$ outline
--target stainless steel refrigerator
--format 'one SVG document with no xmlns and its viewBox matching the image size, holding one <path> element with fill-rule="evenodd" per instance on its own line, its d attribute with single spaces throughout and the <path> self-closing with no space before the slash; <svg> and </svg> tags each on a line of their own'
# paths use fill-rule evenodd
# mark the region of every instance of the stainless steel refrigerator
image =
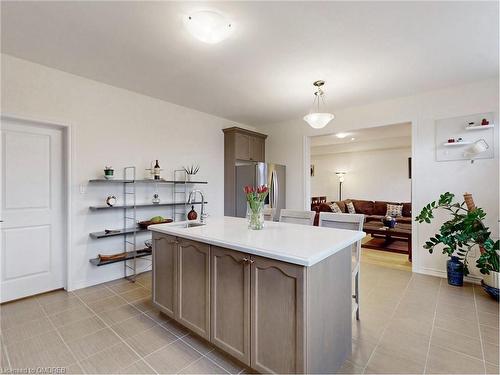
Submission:
<svg viewBox="0 0 500 375">
<path fill-rule="evenodd" d="M 274 220 L 278 221 L 281 208 L 285 208 L 286 200 L 286 167 L 283 165 L 259 162 L 257 163 L 243 163 L 236 165 L 236 217 L 246 217 L 246 198 L 243 189 L 246 186 L 258 186 L 265 185 L 270 189 L 265 203 L 267 207 L 274 209 Z"/>
</svg>

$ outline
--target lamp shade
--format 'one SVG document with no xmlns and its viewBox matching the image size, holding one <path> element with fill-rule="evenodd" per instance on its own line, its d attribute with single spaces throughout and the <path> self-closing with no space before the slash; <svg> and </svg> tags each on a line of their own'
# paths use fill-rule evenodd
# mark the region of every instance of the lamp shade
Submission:
<svg viewBox="0 0 500 375">
<path fill-rule="evenodd" d="M 320 129 L 326 126 L 330 121 L 334 119 L 334 115 L 330 113 L 319 113 L 315 112 L 317 113 L 310 113 L 303 118 L 311 127 L 316 129 Z"/>
</svg>

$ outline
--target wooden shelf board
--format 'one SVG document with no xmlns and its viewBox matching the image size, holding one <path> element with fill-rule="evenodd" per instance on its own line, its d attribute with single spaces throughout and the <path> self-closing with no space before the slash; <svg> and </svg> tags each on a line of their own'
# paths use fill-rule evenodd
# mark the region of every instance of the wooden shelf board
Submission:
<svg viewBox="0 0 500 375">
<path fill-rule="evenodd" d="M 90 259 L 89 262 L 94 265 L 97 266 L 101 266 L 113 263 L 122 262 L 134 258 L 134 255 L 135 251 L 129 251 L 131 252 L 127 252 L 127 254 L 125 258 L 106 261 L 100 261 L 99 257 Z M 151 249 L 147 248 L 143 248 L 145 249 L 141 249 L 137 250 L 136 258 L 140 258 L 151 255 L 152 253 Z"/>
<path fill-rule="evenodd" d="M 168 203 L 163 203 L 155 204 L 151 203 L 145 204 L 138 204 L 135 206 L 136 208 L 149 207 L 162 207 L 178 205 L 198 205 L 202 203 L 202 202 L 185 203 L 183 202 L 172 202 Z M 132 208 L 134 207 L 129 205 L 127 206 L 121 205 L 109 206 L 105 205 L 107 206 L 102 205 L 104 206 L 90 206 L 89 208 L 90 210 L 123 209 L 128 208 Z M 206 204 L 209 202 L 203 202 Z"/>
</svg>

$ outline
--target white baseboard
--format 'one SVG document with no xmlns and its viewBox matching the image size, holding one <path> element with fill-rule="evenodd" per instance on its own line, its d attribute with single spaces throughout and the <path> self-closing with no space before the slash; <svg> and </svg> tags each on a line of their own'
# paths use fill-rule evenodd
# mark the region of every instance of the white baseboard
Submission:
<svg viewBox="0 0 500 375">
<path fill-rule="evenodd" d="M 447 278 L 447 273 L 446 271 L 430 268 L 422 268 L 419 270 L 414 271 L 415 273 L 419 273 L 427 275 L 439 277 L 443 278 Z M 480 276 L 470 275 L 464 277 L 464 281 L 471 283 L 480 285 L 481 283 L 482 278 Z"/>
<path fill-rule="evenodd" d="M 72 289 L 68 289 L 68 291 L 72 291 L 92 286 L 119 279 L 123 278 L 123 274 L 122 276 L 109 278 L 109 277 L 102 279 L 97 279 L 89 280 L 87 279 L 73 282 L 71 285 L 72 285 Z M 143 269 L 140 269 L 141 273 L 144 272 L 151 271 L 151 266 L 148 267 Z"/>
</svg>

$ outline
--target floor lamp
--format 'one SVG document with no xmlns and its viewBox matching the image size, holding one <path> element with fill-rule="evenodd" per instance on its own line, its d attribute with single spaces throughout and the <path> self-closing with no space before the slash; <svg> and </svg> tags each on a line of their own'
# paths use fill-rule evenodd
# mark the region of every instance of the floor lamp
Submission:
<svg viewBox="0 0 500 375">
<path fill-rule="evenodd" d="M 344 177 L 346 174 L 346 172 L 336 172 L 336 174 L 339 180 L 339 201 L 342 201 L 342 185 L 344 181 Z"/>
</svg>

